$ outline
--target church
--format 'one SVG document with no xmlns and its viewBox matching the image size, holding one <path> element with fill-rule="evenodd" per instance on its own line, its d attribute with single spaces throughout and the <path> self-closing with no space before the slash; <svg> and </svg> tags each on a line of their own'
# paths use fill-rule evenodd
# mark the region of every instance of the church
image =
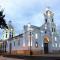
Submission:
<svg viewBox="0 0 60 60">
<path fill-rule="evenodd" d="M 48 10 L 47 8 L 43 14 L 44 14 L 44 21 L 45 21 L 43 25 L 39 27 L 37 26 L 31 25 L 30 23 L 26 25 L 24 25 L 24 32 L 18 35 L 19 36 L 14 36 L 5 40 L 4 43 L 6 42 L 6 46 L 5 49 L 7 53 L 16 54 L 20 55 L 18 54 L 30 55 L 30 54 L 34 55 L 38 55 L 48 53 L 59 53 L 60 51 L 60 38 L 56 28 L 56 26 L 54 22 L 54 14 L 48 7 Z"/>
<path fill-rule="evenodd" d="M 35 50 L 39 51 L 38 50 L 43 52 L 44 53 L 59 53 L 60 49 L 60 38 L 56 28 L 56 26 L 54 22 L 54 13 L 48 8 L 47 8 L 44 13 L 44 21 L 45 21 L 43 25 L 39 27 L 31 25 L 32 24 L 29 24 L 25 26 L 24 27 L 25 35 L 26 39 L 24 40 L 29 40 L 29 37 L 31 41 L 29 41 L 28 41 L 27 45 L 28 44 L 29 47 L 29 43 L 31 46 L 31 49 L 34 51 Z M 29 36 L 30 34 L 30 38 Z M 31 44 L 30 43 L 31 42 Z"/>
</svg>

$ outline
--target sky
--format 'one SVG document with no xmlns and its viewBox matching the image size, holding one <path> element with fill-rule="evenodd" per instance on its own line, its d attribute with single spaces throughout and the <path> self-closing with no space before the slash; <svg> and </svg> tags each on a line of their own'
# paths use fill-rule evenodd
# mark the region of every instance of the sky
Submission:
<svg viewBox="0 0 60 60">
<path fill-rule="evenodd" d="M 27 23 L 32 23 L 30 24 L 37 26 L 41 26 L 44 22 L 44 18 L 43 14 L 47 6 L 48 7 L 49 5 L 50 9 L 54 12 L 54 20 L 59 30 L 60 22 L 60 0 L 0 0 L 0 5 L 1 7 L 0 8 L 3 8 L 4 9 L 5 19 L 8 24 L 8 20 L 9 22 L 11 19 L 12 23 L 12 24 L 16 32 L 16 34 L 20 34 L 23 30 L 23 26 L 29 24 Z M 0 36 L 2 33 L 2 29 L 0 29 L 1 31 L 0 32 Z"/>
</svg>

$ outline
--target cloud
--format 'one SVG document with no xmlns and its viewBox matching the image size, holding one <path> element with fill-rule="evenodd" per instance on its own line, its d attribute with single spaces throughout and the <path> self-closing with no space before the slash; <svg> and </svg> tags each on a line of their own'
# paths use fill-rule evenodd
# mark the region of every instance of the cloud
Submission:
<svg viewBox="0 0 60 60">
<path fill-rule="evenodd" d="M 4 14 L 7 16 L 5 18 L 7 22 L 10 20 L 12 20 L 13 25 L 15 28 L 15 29 L 19 35 L 19 31 L 20 33 L 23 28 L 23 26 L 30 22 L 31 22 L 31 24 L 38 26 L 42 25 L 44 21 L 43 12 L 47 6 L 50 6 L 52 10 L 56 12 L 55 16 L 56 18 L 56 22 L 57 20 L 59 15 L 60 18 L 59 12 L 60 12 L 59 4 L 60 6 L 60 0 L 43 0 L 45 1 L 41 0 L 0 0 L 1 5 L 0 3 L 0 5 L 4 8 Z M 59 22 L 58 20 L 57 24 Z M 41 24 L 41 22 L 42 22 L 42 23 Z"/>
</svg>

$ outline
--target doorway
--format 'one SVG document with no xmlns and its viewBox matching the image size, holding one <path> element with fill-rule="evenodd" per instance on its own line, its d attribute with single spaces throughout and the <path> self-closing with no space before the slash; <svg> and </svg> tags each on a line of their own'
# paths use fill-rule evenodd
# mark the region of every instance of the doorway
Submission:
<svg viewBox="0 0 60 60">
<path fill-rule="evenodd" d="M 48 53 L 48 49 L 49 37 L 47 36 L 45 36 L 44 41 L 44 53 L 47 54 Z"/>
<path fill-rule="evenodd" d="M 45 54 L 48 53 L 48 43 L 44 43 L 44 52 Z"/>
</svg>

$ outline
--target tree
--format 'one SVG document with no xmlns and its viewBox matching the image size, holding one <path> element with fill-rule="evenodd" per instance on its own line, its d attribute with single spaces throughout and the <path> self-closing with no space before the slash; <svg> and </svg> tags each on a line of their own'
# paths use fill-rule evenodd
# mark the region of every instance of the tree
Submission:
<svg viewBox="0 0 60 60">
<path fill-rule="evenodd" d="M 0 28 L 2 29 L 7 28 L 8 30 L 8 27 L 6 23 L 4 17 L 6 16 L 4 15 L 3 14 L 3 10 L 1 10 L 0 13 Z"/>
</svg>

